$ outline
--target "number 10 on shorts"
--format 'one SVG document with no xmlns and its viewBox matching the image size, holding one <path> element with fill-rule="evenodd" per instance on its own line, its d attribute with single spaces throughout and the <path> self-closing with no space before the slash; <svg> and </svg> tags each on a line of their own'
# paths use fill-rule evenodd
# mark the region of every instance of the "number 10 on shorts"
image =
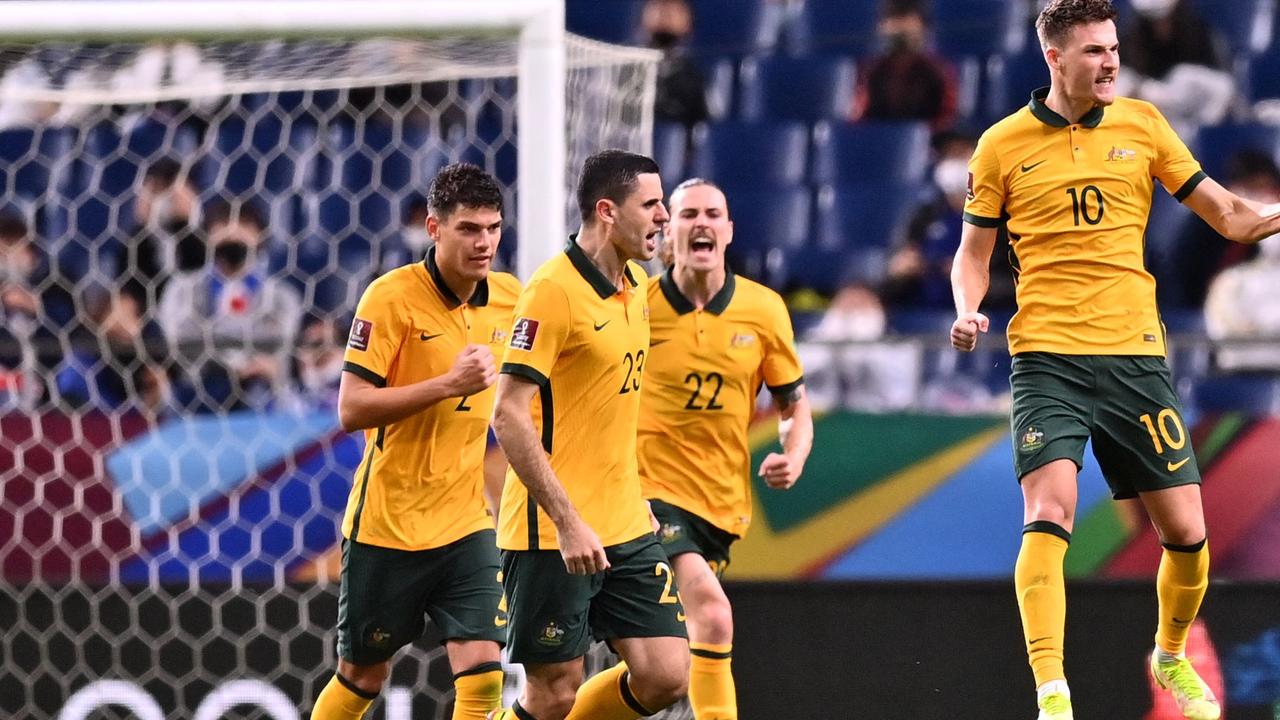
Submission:
<svg viewBox="0 0 1280 720">
<path fill-rule="evenodd" d="M 1172 408 L 1164 408 L 1157 415 L 1154 422 L 1150 414 L 1144 414 L 1138 418 L 1145 426 L 1151 438 L 1157 454 L 1163 454 L 1165 445 L 1174 450 L 1178 450 L 1184 447 L 1186 442 L 1186 432 L 1178 415 Z"/>
</svg>

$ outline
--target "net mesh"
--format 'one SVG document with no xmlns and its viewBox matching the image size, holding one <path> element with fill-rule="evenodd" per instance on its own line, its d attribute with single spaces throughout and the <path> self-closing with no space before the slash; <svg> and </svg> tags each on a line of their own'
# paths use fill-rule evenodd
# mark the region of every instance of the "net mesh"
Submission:
<svg viewBox="0 0 1280 720">
<path fill-rule="evenodd" d="M 339 429 L 334 408 L 346 325 L 362 288 L 379 272 L 422 257 L 422 195 L 437 170 L 450 161 L 472 161 L 494 174 L 505 188 L 508 209 L 499 264 L 510 268 L 515 248 L 517 104 L 524 101 L 515 82 L 517 43 L 511 38 L 438 36 L 427 39 L 265 40 L 248 42 L 54 43 L 8 47 L 0 52 L 0 567 L 0 716 L 39 718 L 294 718 L 304 714 L 334 668 L 339 523 L 363 441 Z M 655 65 L 650 53 L 568 38 L 566 188 L 588 153 L 607 147 L 649 150 Z M 402 654 L 373 718 L 448 718 L 452 693 L 448 663 L 430 636 Z"/>
</svg>

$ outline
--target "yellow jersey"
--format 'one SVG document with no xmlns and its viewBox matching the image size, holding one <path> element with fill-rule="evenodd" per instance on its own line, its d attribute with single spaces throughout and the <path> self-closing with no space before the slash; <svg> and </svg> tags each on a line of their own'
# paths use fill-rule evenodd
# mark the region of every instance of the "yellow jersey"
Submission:
<svg viewBox="0 0 1280 720">
<path fill-rule="evenodd" d="M 979 228 L 1006 224 L 1016 282 L 1017 312 L 1007 328 L 1011 353 L 1038 351 L 1066 354 L 1165 355 L 1164 331 L 1155 302 L 1155 281 L 1144 265 L 1144 235 L 1151 206 L 1154 178 L 1180 202 L 1206 177 L 1189 151 L 1153 104 L 1121 97 L 1112 106 L 1095 108 L 1074 124 L 1046 107 L 1047 87 L 1035 91 L 1028 106 L 995 124 L 983 134 L 969 164 L 969 193 L 963 218 Z"/>
<path fill-rule="evenodd" d="M 694 514 L 731 534 L 743 537 L 751 521 L 750 451 L 747 436 L 760 386 L 767 385 L 773 394 L 789 394 L 804 383 L 789 315 L 781 296 L 764 286 L 728 272 L 722 289 L 700 310 L 683 295 L 669 270 L 649 291 L 651 333 L 650 352 L 646 362 L 638 438 L 640 474 L 646 498 L 663 500 Z"/>
<path fill-rule="evenodd" d="M 483 497 L 483 461 L 495 390 L 492 386 L 479 394 L 447 399 L 398 422 L 365 431 L 366 446 L 347 505 L 342 527 L 345 538 L 392 549 L 413 550 L 436 548 L 493 525 Z M 447 373 L 466 344 L 488 344 L 497 358 L 506 339 L 520 285 L 514 276 L 493 271 L 466 302 L 459 300 L 441 278 L 432 247 L 424 261 L 397 268 L 372 281 L 359 302 L 345 352 L 344 370 L 380 387 L 409 385 Z"/>
<path fill-rule="evenodd" d="M 531 404 L 531 412 L 551 466 L 573 506 L 606 547 L 624 543 L 652 532 L 647 509 L 641 494 L 636 461 L 636 429 L 644 368 L 649 346 L 649 312 L 646 295 L 648 280 L 640 266 L 627 262 L 623 291 L 597 269 L 572 237 L 565 251 L 543 264 L 530 279 L 519 298 L 501 370 L 539 385 L 539 391 Z M 513 471 L 509 470 L 502 497 L 498 530 L 498 547 L 511 550 L 558 549 L 555 526 Z"/>
</svg>

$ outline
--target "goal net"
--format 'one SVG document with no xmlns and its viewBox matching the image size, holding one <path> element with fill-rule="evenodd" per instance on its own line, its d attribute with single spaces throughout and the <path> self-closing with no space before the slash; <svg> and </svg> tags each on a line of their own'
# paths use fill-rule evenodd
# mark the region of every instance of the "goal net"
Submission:
<svg viewBox="0 0 1280 720">
<path fill-rule="evenodd" d="M 508 196 L 500 265 L 524 272 L 563 245 L 577 170 L 587 155 L 606 146 L 649 151 L 656 59 L 651 52 L 563 36 L 564 104 L 558 128 L 529 109 L 555 99 L 538 93 L 537 75 L 520 75 L 537 35 L 478 19 L 478 25 L 388 28 L 396 34 L 237 33 L 206 25 L 202 39 L 81 37 L 35 42 L 0 38 L 0 602 L 0 716 L 35 718 L 301 718 L 334 669 L 339 524 L 363 439 L 340 431 L 334 409 L 346 325 L 362 288 L 381 271 L 423 257 L 423 196 L 435 172 L 447 162 L 471 161 L 497 176 Z M 452 695 L 448 665 L 430 634 L 402 654 L 371 718 L 448 718 Z M 306 12 L 314 3 L 240 4 L 245 13 Z M 216 3 L 156 3 L 154 13 L 200 12 Z M 527 181 L 531 172 L 555 178 L 554 186 Z"/>
</svg>

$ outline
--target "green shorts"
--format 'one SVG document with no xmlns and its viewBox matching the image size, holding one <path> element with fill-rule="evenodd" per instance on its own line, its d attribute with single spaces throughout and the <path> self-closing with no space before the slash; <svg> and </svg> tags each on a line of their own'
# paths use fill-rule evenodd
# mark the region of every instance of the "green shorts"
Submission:
<svg viewBox="0 0 1280 720">
<path fill-rule="evenodd" d="M 655 536 L 646 535 L 638 539 L 605 548 L 610 569 L 590 576 L 568 574 L 559 550 L 502 551 L 503 583 L 509 607 L 508 646 L 509 661 L 517 663 L 556 663 L 585 656 L 592 639 L 605 640 L 645 637 L 687 637 L 682 606 L 678 598 L 674 572 Z"/>
<path fill-rule="evenodd" d="M 425 630 L 425 617 L 430 617 L 444 640 L 489 640 L 504 643 L 506 616 L 499 610 L 503 592 L 498 578 L 499 561 L 494 530 L 481 530 L 440 548 L 416 551 L 392 549 L 347 540 L 343 542 L 337 649 L 340 657 L 359 666 L 388 661 L 398 649 L 417 640 Z"/>
<path fill-rule="evenodd" d="M 687 553 L 697 553 L 706 560 L 718 578 L 722 577 L 729 564 L 731 544 L 739 538 L 695 514 L 661 500 L 650 500 L 652 511 L 661 526 L 658 537 L 668 557 L 673 560 L 679 555 Z"/>
<path fill-rule="evenodd" d="M 1017 354 L 1013 359 L 1010 383 L 1012 392 L 1011 426 L 1016 471 L 1019 478 L 1056 459 L 1068 458 L 1081 468 L 1086 440 L 1093 439 L 1093 452 L 1115 499 L 1136 497 L 1138 493 L 1201 482 L 1199 472 L 1176 393 L 1171 384 L 1168 367 L 1162 357 L 1147 356 L 1064 355 L 1038 352 Z"/>
</svg>

